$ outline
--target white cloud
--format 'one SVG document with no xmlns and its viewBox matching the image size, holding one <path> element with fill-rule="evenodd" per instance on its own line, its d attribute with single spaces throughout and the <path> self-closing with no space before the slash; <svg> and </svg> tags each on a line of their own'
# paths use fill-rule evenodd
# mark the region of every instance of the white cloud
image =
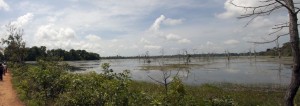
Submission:
<svg viewBox="0 0 300 106">
<path fill-rule="evenodd" d="M 6 11 L 9 11 L 10 10 L 10 6 L 3 0 L 0 0 L 0 10 L 3 9 Z"/>
<path fill-rule="evenodd" d="M 85 38 L 90 41 L 97 42 L 101 41 L 102 40 L 101 37 L 100 37 L 96 35 L 90 34 L 91 35 L 87 35 Z"/>
<path fill-rule="evenodd" d="M 147 49 L 151 49 L 149 50 L 154 49 L 155 50 L 163 48 L 161 46 L 153 45 L 145 45 L 144 48 Z"/>
<path fill-rule="evenodd" d="M 224 44 L 228 38 L 246 37 L 250 35 L 268 35 L 262 32 L 270 31 L 267 28 L 257 29 L 278 21 L 272 17 L 257 18 L 246 28 L 239 28 L 246 23 L 241 23 L 235 19 L 224 21 L 212 16 L 221 9 L 223 4 L 225 9 L 224 13 L 218 14 L 219 18 L 230 18 L 244 13 L 244 9 L 239 8 L 235 8 L 230 5 L 225 5 L 224 2 L 229 0 L 210 0 L 202 4 L 201 1 L 193 0 L 187 0 L 183 2 L 180 0 L 134 0 L 130 2 L 117 0 L 106 0 L 102 1 L 92 0 L 88 1 L 68 0 L 61 2 L 56 0 L 48 1 L 21 1 L 17 3 L 7 0 L 11 7 L 11 11 L 3 12 L 2 24 L 19 14 L 26 14 L 14 22 L 23 24 L 25 33 L 25 39 L 30 46 L 47 46 L 48 49 L 54 48 L 71 49 L 84 49 L 90 51 L 99 53 L 103 56 L 116 55 L 135 55 L 143 53 L 151 48 L 151 55 L 159 54 L 160 49 L 165 49 L 170 54 L 176 54 L 178 50 L 196 48 L 203 52 L 212 52 L 219 51 L 224 52 L 224 48 L 233 46 Z M 247 5 L 259 0 L 240 0 L 235 0 L 238 4 Z M 240 48 L 244 49 L 241 45 L 245 43 L 242 39 L 236 50 Z M 200 10 L 202 9 L 209 9 L 209 13 Z M 0 6 L 0 11 L 5 9 Z M 171 50 L 174 46 L 178 49 Z M 238 29 L 234 33 L 232 29 Z M 194 14 L 195 10 L 199 13 Z M 162 13 L 157 11 L 163 10 Z M 60 5 L 55 4 L 60 3 Z M 152 20 L 148 18 L 153 18 Z M 153 21 L 152 23 L 148 21 Z"/>
<path fill-rule="evenodd" d="M 166 19 L 162 22 L 166 25 L 170 25 L 171 26 L 181 24 L 183 23 L 183 19 L 174 19 L 168 18 Z"/>
<path fill-rule="evenodd" d="M 159 16 L 161 17 L 158 17 L 149 29 L 150 31 L 154 31 L 155 32 L 160 30 L 161 24 L 167 25 L 170 26 L 178 25 L 183 23 L 183 19 L 177 19 L 167 18 L 163 15 Z"/>
<path fill-rule="evenodd" d="M 112 39 L 111 41 L 114 43 L 118 42 L 120 40 L 118 39 Z"/>
<path fill-rule="evenodd" d="M 168 41 L 175 41 L 180 44 L 186 43 L 190 43 L 190 40 L 186 38 L 182 38 L 182 37 L 176 34 L 172 33 L 166 34 L 165 32 L 161 31 L 160 26 L 161 28 L 161 24 L 170 25 L 175 25 L 180 24 L 182 23 L 182 19 L 177 19 L 167 18 L 163 15 L 161 15 L 161 16 L 157 18 L 151 26 L 148 31 L 149 35 L 156 35 L 154 36 L 162 38 Z"/>
<path fill-rule="evenodd" d="M 163 15 L 162 15 L 158 18 L 157 18 L 150 28 L 149 30 L 152 31 L 157 32 L 155 31 L 159 31 L 161 23 L 165 20 L 165 16 Z"/>
<path fill-rule="evenodd" d="M 210 41 L 207 41 L 206 44 L 208 46 L 214 45 L 214 43 Z"/>
<path fill-rule="evenodd" d="M 73 29 L 68 27 L 64 28 L 57 26 L 56 26 L 53 24 L 49 24 L 41 26 L 40 26 L 37 31 L 35 35 L 38 40 L 53 41 L 64 41 L 74 39 L 76 34 L 74 30 Z"/>
<path fill-rule="evenodd" d="M 187 39 L 182 39 L 177 41 L 179 42 L 177 43 L 184 44 L 192 42 L 191 41 Z"/>
<path fill-rule="evenodd" d="M 28 13 L 24 15 L 17 18 L 17 20 L 12 22 L 12 25 L 14 25 L 18 27 L 22 27 L 26 25 L 33 19 L 34 15 L 32 13 Z"/>
<path fill-rule="evenodd" d="M 166 37 L 167 40 L 180 40 L 181 38 L 181 37 L 177 35 L 170 33 L 172 34 L 168 34 Z"/>
<path fill-rule="evenodd" d="M 274 22 L 271 22 L 273 21 L 268 18 L 263 17 L 259 16 L 260 17 L 256 17 L 251 23 L 250 26 L 256 28 L 262 28 L 267 27 L 268 28 L 274 24 Z"/>
<path fill-rule="evenodd" d="M 233 5 L 230 3 L 232 0 L 228 0 L 224 3 L 224 7 L 226 11 L 222 13 L 216 15 L 218 18 L 225 19 L 240 16 L 238 15 L 246 14 L 252 12 L 252 10 L 246 10 L 245 8 L 237 7 Z M 251 7 L 261 5 L 265 4 L 263 2 L 259 2 L 259 0 L 233 0 L 234 5 L 235 4 L 239 6 Z"/>
<path fill-rule="evenodd" d="M 96 35 L 92 34 L 87 35 L 84 37 L 78 37 L 76 33 L 72 28 L 68 27 L 63 27 L 53 24 L 50 23 L 50 24 L 40 26 L 37 30 L 34 38 L 34 45 L 37 46 L 45 46 L 49 49 L 55 49 L 60 48 L 68 50 L 71 49 L 83 49 L 92 52 L 101 53 L 105 53 L 105 51 L 103 49 L 103 45 L 110 43 L 107 41 L 103 41 L 102 38 Z M 112 40 L 116 42 L 118 40 Z M 112 46 L 115 47 L 116 47 L 116 45 Z"/>
<path fill-rule="evenodd" d="M 182 44 L 190 43 L 192 41 L 188 40 L 190 39 L 182 38 L 180 36 L 170 33 L 172 34 L 168 34 L 166 37 L 165 35 L 166 39 L 166 40 L 173 41 L 177 41 L 177 43 Z"/>
<path fill-rule="evenodd" d="M 232 39 L 230 40 L 228 40 L 224 42 L 224 44 L 231 45 L 235 45 L 240 43 L 240 41 Z"/>
<path fill-rule="evenodd" d="M 151 42 L 144 38 L 141 38 L 140 41 L 141 42 L 144 44 L 148 45 L 152 43 Z"/>
</svg>

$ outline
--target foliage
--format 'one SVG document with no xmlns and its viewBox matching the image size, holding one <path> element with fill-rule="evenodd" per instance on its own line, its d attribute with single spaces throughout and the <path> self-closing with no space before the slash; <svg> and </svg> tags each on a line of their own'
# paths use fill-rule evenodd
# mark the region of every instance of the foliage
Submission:
<svg viewBox="0 0 300 106">
<path fill-rule="evenodd" d="M 70 51 L 66 51 L 62 49 L 57 49 L 47 50 L 45 46 L 38 47 L 34 46 L 30 48 L 26 48 L 27 50 L 27 54 L 28 54 L 25 58 L 26 61 L 35 61 L 41 58 L 50 57 L 55 57 L 62 58 L 62 59 L 67 61 L 78 60 L 99 60 L 100 58 L 99 54 L 85 51 L 86 50 L 77 50 L 71 49 Z"/>
<path fill-rule="evenodd" d="M 34 46 L 30 48 L 26 48 L 27 50 L 27 54 L 28 54 L 25 58 L 26 61 L 35 61 L 38 59 L 36 58 L 45 57 L 47 56 L 46 50 L 46 47 L 44 46 L 39 47 L 35 46 Z"/>
<path fill-rule="evenodd" d="M 66 71 L 60 71 L 65 69 L 66 68 L 62 65 L 58 65 L 58 63 L 56 62 L 47 62 L 40 60 L 42 61 L 38 61 L 38 65 L 36 66 L 24 66 L 17 68 L 16 69 L 13 74 L 15 79 L 20 81 L 21 82 L 17 83 L 18 89 L 22 90 L 21 94 L 21 98 L 26 99 L 24 98 L 28 99 L 28 102 L 32 103 L 36 103 L 36 105 L 46 105 L 50 102 L 55 101 L 53 100 L 59 96 L 57 95 L 65 91 L 66 85 L 66 80 L 63 79 L 64 77 L 67 73 Z"/>
<path fill-rule="evenodd" d="M 15 65 L 13 68 L 13 80 L 15 87 L 16 87 L 21 99 L 28 105 L 39 105 L 75 106 L 80 106 L 93 105 L 102 106 L 106 105 L 111 106 L 137 106 L 141 105 L 145 106 L 162 105 L 174 106 L 181 105 L 204 105 L 208 103 L 229 103 L 234 102 L 233 99 L 219 99 L 221 100 L 225 100 L 225 102 L 212 101 L 205 102 L 204 99 L 199 99 L 188 93 L 187 89 L 179 78 L 175 77 L 169 85 L 169 88 L 166 95 L 164 92 L 163 86 L 155 84 L 148 86 L 144 84 L 140 85 L 140 83 L 130 80 L 130 73 L 127 69 L 122 73 L 114 73 L 109 63 L 104 63 L 101 65 L 105 73 L 99 73 L 91 72 L 83 74 L 75 73 L 69 73 L 66 65 L 61 62 L 53 61 L 47 61 L 39 60 L 37 65 Z M 160 90 L 151 90 L 150 87 L 154 87 Z"/>
<path fill-rule="evenodd" d="M 224 85 L 216 85 L 206 84 L 199 86 L 185 86 L 179 78 L 175 77 L 173 79 L 168 86 L 167 94 L 165 94 L 165 90 L 163 85 L 146 82 L 139 82 L 130 80 L 129 71 L 125 71 L 122 73 L 114 73 L 112 69 L 110 69 L 110 64 L 106 63 L 102 64 L 104 70 L 111 70 L 100 74 L 93 72 L 83 74 L 67 72 L 68 70 L 63 62 L 51 61 L 44 61 L 40 60 L 36 66 L 28 65 L 8 64 L 11 68 L 10 68 L 13 73 L 13 83 L 18 92 L 20 97 L 26 105 L 33 106 L 53 105 L 64 106 L 76 105 L 80 106 L 85 105 L 114 105 L 145 106 L 154 106 L 152 105 L 160 106 L 164 105 L 173 106 L 231 106 L 257 105 L 270 106 L 282 105 L 283 103 L 282 97 L 284 96 L 285 89 L 270 89 L 271 87 L 261 88 L 257 87 L 228 84 Z M 295 104 L 299 104 L 300 99 L 298 94 Z"/>
<path fill-rule="evenodd" d="M 236 106 L 236 105 L 233 99 L 228 96 L 226 96 L 222 98 L 212 98 L 208 100 L 207 101 L 207 105 L 212 106 Z"/>
<path fill-rule="evenodd" d="M 114 71 L 109 71 L 105 74 L 98 74 L 94 72 L 83 74 L 78 74 L 68 73 L 64 65 L 60 63 L 52 61 L 53 62 L 48 62 L 40 60 L 37 65 L 33 66 L 22 66 L 15 68 L 13 72 L 14 82 L 16 86 L 22 100 L 24 100 L 27 105 L 65 105 L 69 106 L 78 105 L 114 105 L 145 104 L 138 100 L 147 100 L 144 94 L 139 91 L 129 91 L 128 87 L 131 81 L 128 75 L 130 71 L 124 71 L 124 73 L 111 73 Z"/>
<path fill-rule="evenodd" d="M 280 51 L 281 49 L 282 55 L 283 56 L 292 56 L 292 51 L 291 47 L 290 42 L 285 42 L 287 43 L 284 43 L 282 47 L 278 48 Z M 261 55 L 275 56 L 279 55 L 277 53 L 277 48 L 275 46 L 274 48 L 270 48 L 265 51 L 258 53 Z"/>
<path fill-rule="evenodd" d="M 5 58 L 10 61 L 14 62 L 21 63 L 23 62 L 26 55 L 25 42 L 22 37 L 23 37 L 23 29 L 22 29 L 11 23 L 10 22 L 7 26 L 6 24 L 6 34 L 7 38 L 6 39 L 2 39 L 2 43 L 6 45 L 7 46 L 4 50 Z"/>
</svg>

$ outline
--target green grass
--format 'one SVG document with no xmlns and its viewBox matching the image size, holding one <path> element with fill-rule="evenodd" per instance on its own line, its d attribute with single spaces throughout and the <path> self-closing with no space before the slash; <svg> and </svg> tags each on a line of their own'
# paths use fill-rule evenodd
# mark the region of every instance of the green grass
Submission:
<svg viewBox="0 0 300 106">
<path fill-rule="evenodd" d="M 187 85 L 185 86 L 187 94 L 188 95 L 193 97 L 200 101 L 210 100 L 215 98 L 219 98 L 230 97 L 239 106 L 279 106 L 283 105 L 284 100 L 283 100 L 285 93 L 285 87 L 275 86 L 276 87 L 270 85 L 266 86 L 252 85 L 244 85 L 234 84 L 225 83 L 221 84 L 205 84 L 198 86 L 189 86 Z M 142 90 L 147 93 L 151 95 L 157 95 L 162 92 L 164 91 L 164 89 L 162 85 L 150 83 L 148 82 L 138 82 L 134 81 L 132 84 L 131 89 L 137 89 Z M 295 104 L 299 105 L 300 103 L 300 94 L 298 93 L 295 100 Z"/>
</svg>

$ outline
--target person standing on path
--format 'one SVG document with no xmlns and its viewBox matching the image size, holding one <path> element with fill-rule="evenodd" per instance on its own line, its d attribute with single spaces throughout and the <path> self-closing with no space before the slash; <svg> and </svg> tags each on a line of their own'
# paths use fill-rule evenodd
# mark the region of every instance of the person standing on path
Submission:
<svg viewBox="0 0 300 106">
<path fill-rule="evenodd" d="M 5 61 L 3 64 L 3 74 L 4 76 L 6 72 L 7 74 L 7 66 Z"/>
<path fill-rule="evenodd" d="M 1 62 L 0 64 L 0 80 L 3 81 L 4 68 Z"/>
</svg>

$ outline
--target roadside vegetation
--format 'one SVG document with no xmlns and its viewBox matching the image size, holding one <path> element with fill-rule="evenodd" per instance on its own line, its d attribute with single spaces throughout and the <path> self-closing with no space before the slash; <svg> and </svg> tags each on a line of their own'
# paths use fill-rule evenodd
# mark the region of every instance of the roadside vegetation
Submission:
<svg viewBox="0 0 300 106">
<path fill-rule="evenodd" d="M 156 106 L 162 105 L 175 106 L 179 105 L 184 106 L 248 106 L 252 105 L 273 106 L 283 105 L 283 99 L 285 91 L 285 87 L 270 85 L 262 86 L 230 84 L 225 83 L 217 84 L 206 84 L 198 86 L 192 86 L 184 85 L 179 78 L 175 76 L 168 86 L 167 92 L 163 85 L 152 83 L 134 81 L 130 79 L 130 71 L 126 70 L 122 73 L 114 73 L 110 67 L 109 63 L 102 63 L 103 73 L 97 73 L 93 72 L 82 74 L 72 73 L 68 72 L 67 64 L 58 63 L 57 61 L 45 61 L 41 60 L 35 65 L 16 65 L 9 64 L 12 66 L 13 80 L 14 87 L 16 88 L 20 98 L 26 105 L 33 106 L 39 105 L 50 106 L 59 106 L 63 105 L 66 106 L 81 105 L 79 106 L 88 105 L 111 105 L 126 106 L 128 105 L 133 106 L 137 105 Z M 300 104 L 300 100 L 297 95 L 296 104 Z"/>
</svg>

